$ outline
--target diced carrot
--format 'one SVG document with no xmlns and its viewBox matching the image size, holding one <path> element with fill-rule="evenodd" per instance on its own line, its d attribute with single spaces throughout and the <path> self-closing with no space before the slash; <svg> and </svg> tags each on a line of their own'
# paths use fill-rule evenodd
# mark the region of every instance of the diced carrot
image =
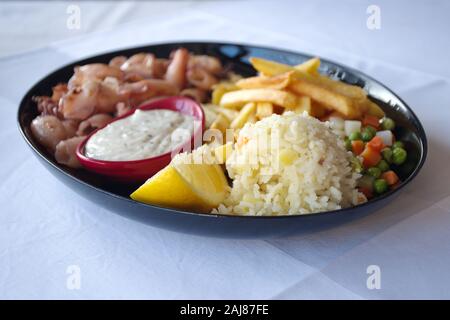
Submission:
<svg viewBox="0 0 450 320">
<path fill-rule="evenodd" d="M 369 147 L 376 151 L 381 152 L 381 150 L 385 147 L 383 141 L 381 137 L 377 136 L 374 136 L 367 144 Z"/>
<path fill-rule="evenodd" d="M 358 190 L 365 195 L 367 199 L 369 199 L 373 197 L 373 193 L 372 192 L 369 188 L 363 187 L 359 187 Z"/>
<path fill-rule="evenodd" d="M 362 121 L 363 126 L 369 126 L 369 125 L 375 128 L 376 129 L 378 129 L 379 125 L 379 118 L 375 117 L 377 116 L 369 115 L 365 115 Z"/>
<path fill-rule="evenodd" d="M 363 152 L 364 148 L 364 142 L 361 140 L 355 140 L 351 142 L 352 148 L 352 150 L 355 155 L 359 155 Z"/>
<path fill-rule="evenodd" d="M 378 164 L 378 163 L 381 159 L 381 155 L 379 151 L 375 150 L 367 144 L 366 147 L 362 153 L 360 154 L 363 158 L 363 166 L 367 168 L 372 167 Z"/>
<path fill-rule="evenodd" d="M 399 180 L 398 176 L 397 175 L 394 171 L 390 170 L 385 172 L 380 176 L 389 184 L 387 185 L 392 185 L 396 184 Z"/>
</svg>

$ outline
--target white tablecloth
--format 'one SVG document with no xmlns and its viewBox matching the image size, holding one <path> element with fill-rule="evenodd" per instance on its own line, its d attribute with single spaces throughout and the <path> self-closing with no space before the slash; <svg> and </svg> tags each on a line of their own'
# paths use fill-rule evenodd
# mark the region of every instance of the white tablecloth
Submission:
<svg viewBox="0 0 450 320">
<path fill-rule="evenodd" d="M 425 3 L 376 1 L 381 13 L 381 30 L 369 30 L 366 26 L 368 1 L 325 2 L 230 2 L 135 3 L 79 4 L 89 31 L 21 54 L 11 54 L 14 48 L 5 50 L 0 62 L 0 104 L 3 115 L 0 119 L 1 162 L 0 175 L 0 298 L 235 298 L 239 299 L 276 298 L 450 298 L 450 171 L 448 165 L 450 158 L 450 64 L 448 58 L 449 4 L 443 0 L 427 7 Z M 77 195 L 54 178 L 36 159 L 21 138 L 16 127 L 16 113 L 19 100 L 29 87 L 48 72 L 76 59 L 117 48 L 175 40 L 223 40 L 274 46 L 316 54 L 359 69 L 385 83 L 410 104 L 424 125 L 429 143 L 428 159 L 421 173 L 396 200 L 377 212 L 351 222 L 290 238 L 259 240 L 227 240 L 180 234 L 144 225 L 111 213 Z M 47 4 L 35 17 L 43 17 L 35 26 L 65 34 L 65 21 L 61 17 L 61 4 Z M 20 12 L 16 6 L 0 4 L 2 17 L 16 17 L 18 24 L 28 12 L 26 4 Z M 381 289 L 369 289 L 367 268 L 371 265 L 379 266 Z M 73 287 L 73 275 L 79 275 L 80 285 Z M 37 30 L 23 30 L 31 35 Z"/>
</svg>

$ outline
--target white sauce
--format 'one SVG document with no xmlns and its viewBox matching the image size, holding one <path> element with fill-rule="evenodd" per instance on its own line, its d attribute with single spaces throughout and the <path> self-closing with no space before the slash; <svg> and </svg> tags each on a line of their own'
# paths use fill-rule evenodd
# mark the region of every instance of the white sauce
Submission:
<svg viewBox="0 0 450 320">
<path fill-rule="evenodd" d="M 202 124 L 192 116 L 173 111 L 163 109 L 147 110 L 136 110 L 132 115 L 120 120 L 113 122 L 95 133 L 87 142 L 85 148 L 85 153 L 87 157 L 100 160 L 115 161 L 120 161 L 139 160 L 154 157 L 172 151 L 186 142 L 191 139 L 195 129 L 196 129 Z"/>
</svg>

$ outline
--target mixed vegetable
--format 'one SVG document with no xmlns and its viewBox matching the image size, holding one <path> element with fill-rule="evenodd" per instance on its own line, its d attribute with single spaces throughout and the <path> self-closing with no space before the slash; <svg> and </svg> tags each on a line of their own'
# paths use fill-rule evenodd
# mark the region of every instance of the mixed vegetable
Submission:
<svg viewBox="0 0 450 320">
<path fill-rule="evenodd" d="M 369 199 L 376 195 L 382 194 L 398 186 L 400 182 L 398 175 L 393 170 L 393 165 L 399 166 L 405 163 L 407 159 L 407 154 L 404 143 L 400 141 L 396 141 L 393 131 L 395 128 L 395 121 L 387 117 L 380 119 L 372 115 L 365 115 L 362 121 L 352 120 L 344 120 L 338 117 L 330 117 L 329 121 L 331 122 L 333 128 L 339 132 L 344 139 L 346 148 L 353 153 L 352 164 L 355 170 L 362 174 L 358 184 L 359 190 Z"/>
</svg>

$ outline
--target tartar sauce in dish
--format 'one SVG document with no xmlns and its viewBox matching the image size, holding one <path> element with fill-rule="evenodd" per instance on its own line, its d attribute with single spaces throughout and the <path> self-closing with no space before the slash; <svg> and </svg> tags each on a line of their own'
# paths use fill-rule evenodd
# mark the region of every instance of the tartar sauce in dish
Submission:
<svg viewBox="0 0 450 320">
<path fill-rule="evenodd" d="M 138 109 L 130 116 L 113 122 L 96 132 L 87 142 L 85 146 L 85 155 L 90 158 L 99 160 L 114 161 L 125 161 L 140 160 L 158 156 L 174 150 L 189 140 L 201 123 L 192 116 L 183 114 L 175 111 L 163 109 L 147 110 L 148 111 Z"/>
</svg>

